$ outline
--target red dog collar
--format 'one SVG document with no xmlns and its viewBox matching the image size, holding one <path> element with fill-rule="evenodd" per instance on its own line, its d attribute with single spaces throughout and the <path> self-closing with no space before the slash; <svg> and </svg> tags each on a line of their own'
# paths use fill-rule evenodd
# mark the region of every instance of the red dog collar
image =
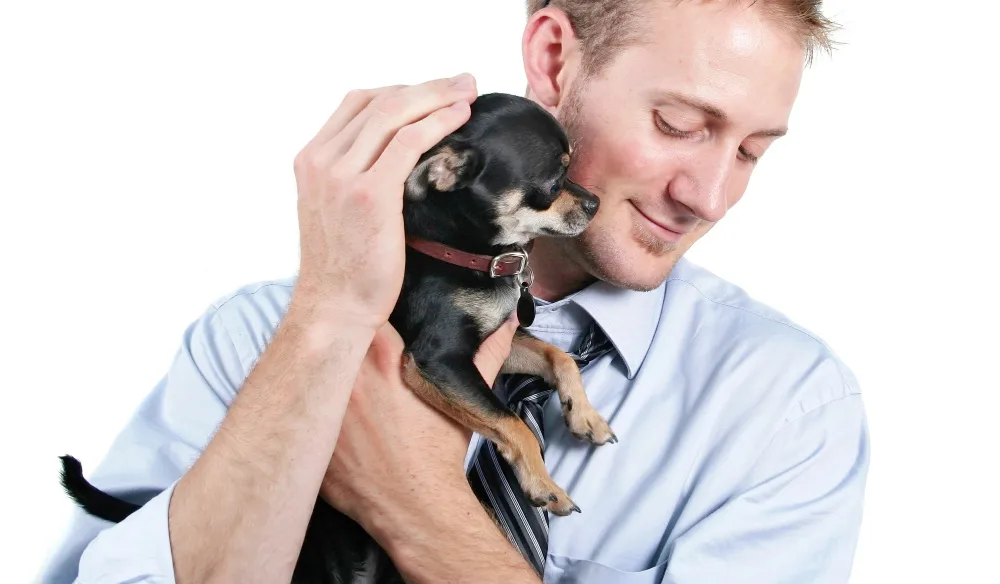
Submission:
<svg viewBox="0 0 1000 584">
<path fill-rule="evenodd" d="M 519 276 L 528 269 L 528 254 L 522 250 L 503 253 L 495 256 L 467 253 L 443 244 L 413 237 L 407 237 L 406 242 L 408 246 L 426 255 L 454 265 L 488 273 L 493 278 L 503 276 Z"/>
</svg>

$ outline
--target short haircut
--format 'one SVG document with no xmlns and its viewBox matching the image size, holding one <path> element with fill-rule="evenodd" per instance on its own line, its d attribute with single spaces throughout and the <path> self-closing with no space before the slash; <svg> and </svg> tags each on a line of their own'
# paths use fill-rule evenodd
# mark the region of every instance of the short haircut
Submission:
<svg viewBox="0 0 1000 584">
<path fill-rule="evenodd" d="M 528 17 L 549 4 L 565 12 L 583 48 L 583 68 L 585 73 L 596 73 L 609 63 L 621 50 L 638 41 L 642 35 L 638 25 L 644 6 L 654 1 L 671 1 L 677 3 L 691 0 L 526 0 Z M 822 14 L 822 0 L 753 0 L 771 17 L 795 35 L 805 50 L 807 63 L 811 62 L 816 50 L 831 51 L 833 44 L 831 34 L 838 26 Z M 698 0 L 718 2 L 722 0 Z"/>
</svg>

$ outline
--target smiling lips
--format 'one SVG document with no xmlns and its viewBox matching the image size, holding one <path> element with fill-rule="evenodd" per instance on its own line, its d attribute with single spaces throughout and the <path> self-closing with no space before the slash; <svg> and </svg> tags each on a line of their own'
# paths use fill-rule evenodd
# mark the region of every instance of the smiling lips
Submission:
<svg viewBox="0 0 1000 584">
<path fill-rule="evenodd" d="M 651 228 L 660 238 L 673 243 L 677 242 L 687 233 L 692 229 L 689 228 L 682 228 L 673 226 L 665 222 L 656 220 L 647 215 L 635 204 L 631 203 L 636 212 L 649 224 Z"/>
</svg>

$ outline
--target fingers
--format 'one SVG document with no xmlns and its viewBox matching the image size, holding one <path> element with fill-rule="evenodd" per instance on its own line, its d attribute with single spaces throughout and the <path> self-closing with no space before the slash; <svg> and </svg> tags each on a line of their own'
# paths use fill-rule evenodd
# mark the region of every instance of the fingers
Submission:
<svg viewBox="0 0 1000 584">
<path fill-rule="evenodd" d="M 495 331 L 486 338 L 478 350 L 473 360 L 484 379 L 492 386 L 496 378 L 508 357 L 511 350 L 513 337 L 516 331 L 518 324 L 515 316 L 506 321 Z"/>
<path fill-rule="evenodd" d="M 348 151 L 357 139 L 361 130 L 372 116 L 373 109 L 371 105 L 373 101 L 383 95 L 398 91 L 407 86 L 395 85 L 376 90 L 370 94 L 365 106 L 350 119 L 346 125 L 323 143 L 318 144 L 319 154 L 324 160 L 335 161 L 343 157 Z"/>
<path fill-rule="evenodd" d="M 318 148 L 327 143 L 339 134 L 358 117 L 359 113 L 363 112 L 374 99 L 380 95 L 402 87 L 401 84 L 373 89 L 358 89 L 350 91 L 345 95 L 341 103 L 331 116 L 306 147 L 311 149 Z"/>
<path fill-rule="evenodd" d="M 468 74 L 449 79 L 440 79 L 382 94 L 371 101 L 367 109 L 371 109 L 371 115 L 360 131 L 344 158 L 345 170 L 352 172 L 364 172 L 380 159 L 384 150 L 403 132 L 403 143 L 413 142 L 428 143 L 423 133 L 435 129 L 439 134 L 424 148 L 427 149 L 464 122 L 461 115 L 437 113 L 457 102 L 464 102 L 464 106 L 459 105 L 455 111 L 468 111 L 469 104 L 476 96 L 475 80 Z M 403 130 L 433 116 L 438 121 L 430 125 L 424 124 L 416 137 L 408 135 L 417 131 Z M 403 172 L 408 174 L 416 163 L 415 159 Z M 452 121 L 455 125 L 441 124 L 442 114 L 446 121 Z M 403 160 L 408 160 L 413 157 L 407 156 Z"/>
<path fill-rule="evenodd" d="M 514 335 L 520 324 L 515 311 L 515 313 L 508 318 L 494 334 L 503 341 L 505 347 L 511 343 Z"/>
<path fill-rule="evenodd" d="M 371 90 L 353 90 L 347 93 L 339 106 L 319 131 L 299 152 L 295 158 L 294 165 L 297 175 L 305 173 L 309 170 L 313 171 L 327 168 L 332 161 L 346 151 L 351 142 L 346 142 L 343 133 L 350 134 L 352 129 L 355 137 L 360 123 L 363 123 L 368 106 L 377 96 L 394 89 L 394 87 L 385 87 Z"/>
<path fill-rule="evenodd" d="M 421 155 L 430 149 L 448 134 L 457 129 L 470 118 L 471 112 L 469 102 L 459 101 L 446 108 L 436 111 L 416 123 L 401 128 L 391 139 L 379 158 L 373 164 L 370 171 L 375 182 L 380 185 L 395 186 L 402 185 L 417 164 Z"/>
<path fill-rule="evenodd" d="M 469 102 L 476 97 L 475 79 L 470 75 L 465 74 L 449 79 L 439 79 L 412 86 L 397 85 L 367 90 L 355 90 L 348 93 L 340 105 L 316 135 L 296 157 L 295 166 L 299 174 L 337 167 L 336 175 L 343 177 L 355 176 L 369 170 L 378 159 L 386 158 L 386 163 L 378 165 L 392 171 L 373 173 L 385 176 L 386 181 L 378 181 L 378 188 L 397 188 L 401 186 L 423 153 L 467 120 L 469 116 Z M 388 148 L 388 157 L 382 154 Z"/>
</svg>

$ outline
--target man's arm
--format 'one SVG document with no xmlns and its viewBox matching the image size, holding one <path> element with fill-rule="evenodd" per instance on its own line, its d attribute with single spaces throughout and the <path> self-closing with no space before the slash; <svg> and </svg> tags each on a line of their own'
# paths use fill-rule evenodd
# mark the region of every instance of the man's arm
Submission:
<svg viewBox="0 0 1000 584">
<path fill-rule="evenodd" d="M 287 288 L 272 285 L 250 294 L 239 293 L 206 312 L 186 330 L 183 344 L 167 373 L 125 427 L 91 478 L 97 486 L 132 501 L 145 502 L 151 493 L 159 493 L 123 522 L 115 526 L 75 509 L 73 526 L 40 581 L 55 583 L 174 582 L 177 547 L 195 547 L 202 558 L 224 553 L 243 554 L 239 548 L 219 550 L 213 524 L 198 533 L 197 525 L 187 524 L 192 533 L 178 535 L 175 512 L 168 528 L 168 508 L 177 507 L 174 495 L 178 480 L 198 457 L 222 422 L 241 385 L 247 364 L 271 341 L 250 378 L 263 371 L 268 360 L 281 360 L 282 332 L 271 337 L 270 323 L 281 316 L 275 307 L 284 303 Z M 434 476 L 434 484 L 409 482 L 407 464 L 398 464 L 403 483 L 398 497 L 385 497 L 384 517 L 393 519 L 381 530 L 405 573 L 417 576 L 411 581 L 448 581 L 442 574 L 461 579 L 464 574 L 484 574 L 473 581 L 538 582 L 516 552 L 492 524 L 470 491 L 460 471 Z M 401 345 L 386 346 L 379 338 L 371 345 L 356 386 L 362 394 L 381 400 L 376 415 L 404 419 L 401 428 L 418 428 L 425 433 L 420 441 L 439 453 L 446 444 L 455 451 L 453 469 L 461 465 L 461 451 L 467 448 L 468 436 L 443 420 L 398 383 L 398 373 L 383 382 L 375 363 L 384 359 L 387 351 L 398 356 Z M 237 477 L 258 472 L 262 461 L 274 455 L 266 452 L 245 467 L 231 469 L 234 474 L 203 483 L 202 497 L 191 496 L 190 519 L 212 523 L 216 517 L 229 520 L 228 528 L 237 532 L 243 548 L 282 534 L 241 524 L 251 518 L 232 515 L 241 511 L 241 490 L 253 487 L 258 493 L 266 487 L 253 476 L 241 481 Z M 373 465 L 370 459 L 359 465 L 350 459 L 333 471 L 358 477 L 359 483 L 372 479 L 364 471 Z M 406 430 L 386 446 L 414 463 L 428 462 L 410 459 L 413 441 L 400 439 Z M 356 438 L 368 422 L 355 410 L 346 432 Z M 275 554 L 270 550 L 243 561 L 252 566 L 275 561 Z M 487 340 L 486 348 L 508 342 L 513 329 Z M 359 454 L 351 446 L 365 441 L 347 441 L 341 459 Z M 369 483 L 370 491 L 378 494 L 387 483 L 383 480 Z M 485 351 L 498 369 L 504 354 Z M 407 497 L 407 486 L 420 486 L 416 492 L 427 497 Z M 262 502 L 254 514 L 267 516 L 272 510 Z M 311 505 L 316 493 L 314 487 L 302 500 Z M 281 395 L 294 386 L 290 384 L 276 388 Z M 387 399 L 398 406 L 394 412 L 385 406 Z M 247 380 L 243 392 L 258 381 Z M 263 428 L 266 420 L 259 417 L 254 421 Z M 265 418 L 277 417 L 272 413 L 262 412 Z M 441 458 L 431 453 L 430 462 Z M 297 528 L 290 537 L 299 538 Z"/>
<path fill-rule="evenodd" d="M 222 420 L 245 375 L 240 353 L 225 329 L 217 306 L 213 306 L 186 328 L 182 341 L 166 373 L 145 398 L 114 440 L 103 461 L 90 471 L 94 461 L 81 460 L 92 483 L 109 493 L 144 506 L 120 524 L 115 525 L 92 516 L 74 506 L 70 523 L 64 537 L 40 575 L 39 581 L 54 584 L 113 582 L 174 582 L 167 522 L 167 509 L 176 482 L 199 455 Z M 255 321 L 251 321 L 250 333 L 264 334 Z M 242 299 L 236 296 L 230 301 L 237 304 Z"/>
<path fill-rule="evenodd" d="M 391 521 L 373 530 L 378 541 L 386 549 L 406 581 L 411 584 L 455 584 L 471 582 L 513 584 L 540 584 L 541 580 L 489 516 L 467 485 L 463 474 L 442 482 L 434 497 L 426 497 L 403 508 L 398 508 L 392 516 L 384 511 L 383 517 L 391 517 Z"/>
<path fill-rule="evenodd" d="M 849 579 L 861 521 L 865 485 L 869 463 L 869 436 L 861 395 L 852 394 L 818 407 L 789 422 L 777 432 L 739 489 L 739 493 L 674 541 L 670 551 L 663 584 L 691 584 L 705 582 L 753 582 L 763 584 L 793 582 L 807 584 L 845 584 Z"/>
<path fill-rule="evenodd" d="M 453 80 L 436 80 L 422 85 L 351 93 L 295 160 L 298 200 L 301 261 L 293 297 L 277 333 L 197 461 L 183 477 L 127 520 L 97 537 L 81 561 L 82 581 L 266 582 L 287 581 L 291 576 L 313 505 L 331 458 L 348 401 L 375 332 L 386 322 L 400 291 L 405 253 L 401 208 L 404 181 L 421 154 L 468 119 L 475 81 L 467 77 Z M 209 350 L 201 366 L 209 371 L 219 366 L 217 354 Z M 181 403 L 175 415 L 204 416 Z M 126 535 L 156 542 L 145 548 L 127 539 Z M 168 507 L 169 534 L 163 534 L 162 514 Z M 171 428 L 165 428 L 163 442 L 172 442 Z M 120 544 L 133 551 L 126 556 L 115 545 Z"/>
<path fill-rule="evenodd" d="M 470 433 L 422 400 L 403 383 L 400 372 L 403 343 L 396 331 L 386 325 L 376 335 L 355 386 L 321 493 L 330 503 L 360 523 L 384 547 L 406 580 L 414 584 L 472 582 L 514 584 L 536 584 L 541 581 L 483 508 L 469 486 L 464 465 L 470 446 Z M 506 325 L 485 340 L 474 361 L 486 381 L 494 380 L 507 356 L 518 320 L 511 318 Z"/>
<path fill-rule="evenodd" d="M 160 582 L 203 582 L 218 578 L 251 581 L 243 572 L 249 565 L 263 581 L 287 580 L 297 557 L 304 531 L 330 458 L 354 379 L 371 338 L 348 328 L 324 335 L 322 345 L 301 332 L 294 313 L 284 320 L 235 400 L 242 376 L 241 358 L 249 351 L 235 347 L 220 312 L 214 307 L 187 329 L 184 342 L 168 372 L 119 436 L 105 461 L 94 474 L 94 483 L 116 495 L 141 502 L 144 492 L 161 491 L 134 514 L 114 527 L 76 510 L 73 528 L 43 579 L 48 582 Z M 236 332 L 246 335 L 266 333 L 266 323 L 256 323 Z M 240 309 L 228 307 L 230 319 Z"/>
<path fill-rule="evenodd" d="M 192 467 L 177 483 L 169 507 L 169 532 L 176 581 L 181 584 L 197 582 L 287 582 L 293 571 L 316 496 L 334 448 L 351 390 L 372 335 L 364 330 L 338 327 L 322 330 L 290 313 L 279 327 L 272 342 L 244 384 L 216 434 Z"/>
</svg>

